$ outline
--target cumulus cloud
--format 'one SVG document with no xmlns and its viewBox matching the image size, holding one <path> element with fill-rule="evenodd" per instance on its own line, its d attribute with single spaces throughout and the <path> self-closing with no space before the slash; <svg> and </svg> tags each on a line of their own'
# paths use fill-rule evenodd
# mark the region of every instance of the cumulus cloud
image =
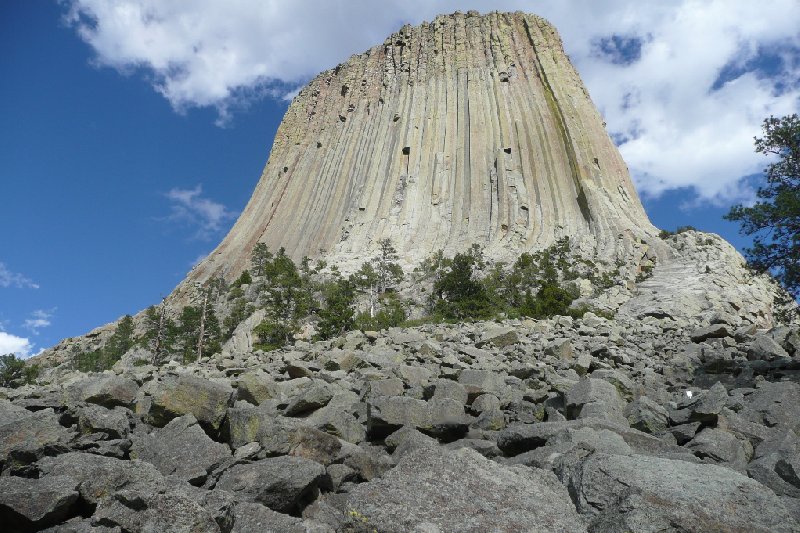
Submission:
<svg viewBox="0 0 800 533">
<path fill-rule="evenodd" d="M 26 358 L 30 356 L 34 347 L 28 338 L 19 337 L 3 331 L 0 331 L 0 355 L 14 354 L 22 358 Z"/>
<path fill-rule="evenodd" d="M 29 288 L 38 289 L 39 285 L 35 283 L 24 275 L 10 271 L 3 262 L 0 262 L 0 287 L 5 288 L 13 287 L 16 288 Z"/>
<path fill-rule="evenodd" d="M 172 202 L 171 213 L 166 219 L 167 221 L 176 222 L 196 229 L 195 238 L 207 239 L 222 230 L 225 223 L 235 217 L 236 213 L 229 210 L 222 204 L 202 196 L 202 186 L 198 185 L 192 189 L 173 188 L 164 195 Z"/>
<path fill-rule="evenodd" d="M 543 15 L 556 25 L 572 58 L 629 165 L 640 192 L 654 196 L 670 189 L 692 187 L 703 200 L 729 201 L 749 193 L 744 177 L 760 170 L 765 162 L 752 151 L 752 140 L 765 116 L 797 112 L 800 95 L 800 31 L 800 4 L 795 0 L 773 0 L 759 3 L 748 0 L 688 0 L 644 3 L 626 0 L 550 2 L 523 0 L 388 0 L 378 3 L 368 0 L 295 1 L 255 0 L 164 2 L 157 0 L 68 0 L 68 21 L 94 50 L 97 63 L 126 72 L 142 70 L 175 109 L 215 106 L 223 120 L 251 98 L 291 95 L 298 85 L 316 74 L 377 43 L 404 23 L 430 20 L 438 13 L 460 10 L 525 10 Z"/>
<path fill-rule="evenodd" d="M 39 335 L 39 330 L 50 326 L 53 313 L 56 309 L 46 310 L 39 309 L 32 312 L 30 317 L 25 320 L 23 324 L 24 328 L 30 330 L 34 335 Z"/>
</svg>

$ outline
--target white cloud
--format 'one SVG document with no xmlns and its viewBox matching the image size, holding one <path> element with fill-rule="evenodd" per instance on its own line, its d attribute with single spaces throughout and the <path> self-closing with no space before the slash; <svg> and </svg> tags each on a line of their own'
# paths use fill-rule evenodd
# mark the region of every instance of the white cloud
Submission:
<svg viewBox="0 0 800 533">
<path fill-rule="evenodd" d="M 56 309 L 46 310 L 40 310 L 32 311 L 30 318 L 26 319 L 23 324 L 24 328 L 32 332 L 33 334 L 38 335 L 40 329 L 48 327 L 51 325 L 51 319 L 55 310 Z"/>
<path fill-rule="evenodd" d="M 554 2 L 515 0 L 403 0 L 370 1 L 252 0 L 165 2 L 158 0 L 69 0 L 69 21 L 95 52 L 97 63 L 125 71 L 144 69 L 156 88 L 178 110 L 194 107 L 216 106 L 223 122 L 235 108 L 255 97 L 285 95 L 312 76 L 381 41 L 404 22 L 417 23 L 454 10 L 525 10 L 545 16 L 559 28 L 567 50 L 593 96 L 631 169 L 640 192 L 654 195 L 670 189 L 692 186 L 703 200 L 730 200 L 747 194 L 747 188 L 740 179 L 761 169 L 765 160 L 753 153 L 752 142 L 764 117 L 798 111 L 800 68 L 800 4 L 795 0 L 729 0 L 654 2 L 623 0 Z M 608 46 L 613 35 L 629 38 L 616 44 L 642 43 L 638 60 L 628 63 L 618 47 Z M 765 76 L 755 68 L 766 52 L 789 59 Z M 726 84 L 717 83 L 721 73 L 734 74 Z"/>
<path fill-rule="evenodd" d="M 10 271 L 3 262 L 0 262 L 0 287 L 5 288 L 13 287 L 18 288 L 29 288 L 38 289 L 39 285 L 33 282 L 33 281 L 21 274 Z"/>
<path fill-rule="evenodd" d="M 198 185 L 192 189 L 185 189 L 173 188 L 164 195 L 172 202 L 171 213 L 165 220 L 180 223 L 197 228 L 195 236 L 202 239 L 207 239 L 222 229 L 225 222 L 234 218 L 237 214 L 227 209 L 224 205 L 202 196 L 202 186 Z"/>
<path fill-rule="evenodd" d="M 26 358 L 30 356 L 34 346 L 29 340 L 28 338 L 19 337 L 0 330 L 0 355 L 15 354 L 19 357 Z"/>
</svg>

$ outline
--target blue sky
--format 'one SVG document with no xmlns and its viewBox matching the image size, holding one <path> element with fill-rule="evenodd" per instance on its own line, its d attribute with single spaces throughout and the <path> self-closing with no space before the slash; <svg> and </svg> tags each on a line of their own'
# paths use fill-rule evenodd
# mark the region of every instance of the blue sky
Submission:
<svg viewBox="0 0 800 533">
<path fill-rule="evenodd" d="M 798 111 L 800 60 L 796 2 L 774 2 L 778 14 L 759 25 L 747 2 L 681 2 L 632 12 L 637 2 L 608 2 L 601 13 L 593 2 L 421 2 L 389 2 L 379 13 L 368 0 L 326 2 L 323 7 L 308 1 L 240 3 L 219 15 L 219 2 L 193 1 L 193 12 L 159 11 L 164 3 L 148 0 L 121 0 L 113 10 L 100 0 L 42 1 L 9 0 L 0 4 L 0 183 L 0 350 L 29 354 L 155 303 L 174 288 L 196 260 L 217 245 L 246 204 L 267 159 L 272 138 L 288 103 L 283 97 L 319 71 L 373 45 L 406 22 L 416 23 L 456 9 L 521 8 L 547 16 L 556 26 L 628 163 L 653 223 L 669 229 L 688 224 L 720 234 L 740 248 L 748 243 L 722 217 L 732 203 L 748 199 L 757 180 L 750 177 L 766 163 L 752 152 L 752 138 L 764 116 Z"/>
</svg>

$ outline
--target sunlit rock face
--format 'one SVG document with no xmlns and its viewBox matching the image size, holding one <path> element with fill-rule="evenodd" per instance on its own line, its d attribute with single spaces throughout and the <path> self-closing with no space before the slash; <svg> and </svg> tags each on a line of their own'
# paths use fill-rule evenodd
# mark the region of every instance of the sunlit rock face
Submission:
<svg viewBox="0 0 800 533">
<path fill-rule="evenodd" d="M 346 266 L 374 251 L 380 239 L 391 238 L 403 261 L 412 265 L 439 248 L 452 255 L 478 243 L 492 259 L 512 258 L 520 252 L 544 248 L 568 234 L 586 254 L 612 259 L 641 241 L 652 242 L 656 232 L 643 210 L 625 164 L 604 128 L 604 123 L 565 52 L 556 30 L 541 17 L 520 13 L 494 13 L 483 15 L 472 13 L 442 16 L 416 27 L 406 26 L 377 46 L 314 78 L 293 100 L 277 132 L 268 163 L 246 209 L 220 246 L 190 274 L 188 282 L 202 281 L 218 273 L 232 279 L 247 266 L 253 246 L 260 241 L 275 249 L 283 246 L 293 258 L 326 256 Z"/>
</svg>

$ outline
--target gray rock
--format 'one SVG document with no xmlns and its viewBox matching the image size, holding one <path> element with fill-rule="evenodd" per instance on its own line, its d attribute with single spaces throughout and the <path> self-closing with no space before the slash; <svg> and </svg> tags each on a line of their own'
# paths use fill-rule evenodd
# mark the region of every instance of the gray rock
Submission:
<svg viewBox="0 0 800 533">
<path fill-rule="evenodd" d="M 143 460 L 153 465 L 165 476 L 172 475 L 196 485 L 202 484 L 210 472 L 217 466 L 232 457 L 228 446 L 213 441 L 202 429 L 192 414 L 171 420 L 167 425 L 148 434 L 134 436 L 130 454 L 131 458 Z"/>
<path fill-rule="evenodd" d="M 730 337 L 732 334 L 730 327 L 726 324 L 715 324 L 710 326 L 698 329 L 691 333 L 690 337 L 693 342 L 699 343 L 709 339 L 716 338 Z"/>
<path fill-rule="evenodd" d="M 384 441 L 385 445 L 389 451 L 393 452 L 395 456 L 399 457 L 411 451 L 420 447 L 427 447 L 429 446 L 436 447 L 438 444 L 436 440 L 418 431 L 414 428 L 409 426 L 405 426 L 386 437 Z"/>
<path fill-rule="evenodd" d="M 86 402 L 101 405 L 108 408 L 112 408 L 116 406 L 131 407 L 136 397 L 139 387 L 136 382 L 131 379 L 119 376 L 104 376 L 99 378 L 95 377 L 84 380 L 74 385 L 74 388 L 78 391 L 79 399 Z"/>
<path fill-rule="evenodd" d="M 757 335 L 746 352 L 749 360 L 761 360 L 772 361 L 778 359 L 790 359 L 791 357 L 781 345 L 770 337 L 766 335 Z"/>
<path fill-rule="evenodd" d="M 82 499 L 92 504 L 96 504 L 122 489 L 153 491 L 155 487 L 166 488 L 166 483 L 162 475 L 151 464 L 136 460 L 129 461 L 85 453 L 72 452 L 52 457 L 41 458 L 37 463 L 43 477 L 66 475 L 79 483 L 78 488 Z"/>
<path fill-rule="evenodd" d="M 563 360 L 568 360 L 572 359 L 574 352 L 573 346 L 569 339 L 557 339 L 552 341 L 546 345 L 544 350 L 546 355 L 550 355 Z"/>
<path fill-rule="evenodd" d="M 287 454 L 291 446 L 293 432 L 302 424 L 297 419 L 280 417 L 260 407 L 237 407 L 229 409 L 226 425 L 229 445 L 234 449 L 253 442 L 259 443 L 269 455 Z"/>
<path fill-rule="evenodd" d="M 329 465 L 336 460 L 342 446 L 341 442 L 335 437 L 326 433 L 311 427 L 300 426 L 294 431 L 291 437 L 290 444 L 289 455 L 308 459 L 324 465 Z"/>
<path fill-rule="evenodd" d="M 469 532 L 492 531 L 553 531 L 572 532 L 585 531 L 582 521 L 577 515 L 565 489 L 551 473 L 522 467 L 505 467 L 491 461 L 471 450 L 463 449 L 453 452 L 432 448 L 422 448 L 405 455 L 395 468 L 378 480 L 358 485 L 349 493 L 330 503 L 339 507 L 342 518 L 355 517 L 366 527 L 383 532 L 432 531 L 458 531 Z"/>
<path fill-rule="evenodd" d="M 482 340 L 491 344 L 498 348 L 503 348 L 519 343 L 519 337 L 515 329 L 507 327 L 501 327 L 499 328 L 492 328 L 487 330 L 483 336 Z"/>
<path fill-rule="evenodd" d="M 397 396 L 390 397 L 378 397 L 367 403 L 367 432 L 374 438 L 379 438 L 388 435 L 403 426 L 410 426 L 418 428 L 429 428 L 431 424 L 430 411 L 427 402 L 407 397 Z"/>
<path fill-rule="evenodd" d="M 605 418 L 613 420 L 618 420 L 622 418 L 622 412 L 626 403 L 620 398 L 615 387 L 607 381 L 589 377 L 584 377 L 565 394 L 565 404 L 568 418 Z"/>
<path fill-rule="evenodd" d="M 78 428 L 83 433 L 103 432 L 113 439 L 123 438 L 127 437 L 130 429 L 131 419 L 131 413 L 127 408 L 121 407 L 117 407 L 110 409 L 97 405 L 87 405 L 76 409 L 76 413 L 78 417 Z"/>
<path fill-rule="evenodd" d="M 481 413 L 487 411 L 499 411 L 501 406 L 500 401 L 494 394 L 484 394 L 477 397 L 470 406 L 470 409 L 475 413 Z"/>
<path fill-rule="evenodd" d="M 32 413 L 23 407 L 16 405 L 5 399 L 0 399 L 0 426 L 29 417 Z"/>
<path fill-rule="evenodd" d="M 92 517 L 93 524 L 109 527 L 118 527 L 125 531 L 167 531 L 179 533 L 211 532 L 219 532 L 220 528 L 209 511 L 184 493 L 173 491 L 161 493 L 152 493 L 146 490 L 136 489 L 125 489 L 117 492 L 111 497 L 100 501 Z"/>
<path fill-rule="evenodd" d="M 791 381 L 763 382 L 755 392 L 746 397 L 744 407 L 738 414 L 751 421 L 771 427 L 777 426 L 793 430 L 796 433 L 800 433 L 800 384 Z"/>
<path fill-rule="evenodd" d="M 470 402 L 482 394 L 491 393 L 500 396 L 505 386 L 505 376 L 501 373 L 494 371 L 466 369 L 460 373 L 458 382 L 464 386 L 468 394 Z"/>
<path fill-rule="evenodd" d="M 694 421 L 698 421 L 709 424 L 716 424 L 718 416 L 726 406 L 728 399 L 728 394 L 726 389 L 721 383 L 717 382 L 711 389 L 701 394 L 693 403 L 689 408 L 691 411 L 690 420 Z"/>
<path fill-rule="evenodd" d="M 596 531 L 783 531 L 787 532 L 796 530 L 797 524 L 780 500 L 773 492 L 757 482 L 732 470 L 714 465 L 697 464 L 654 457 L 593 454 L 577 467 L 561 473 L 576 501 L 578 512 L 594 517 L 589 529 Z"/>
<path fill-rule="evenodd" d="M 154 426 L 162 427 L 174 418 L 188 414 L 192 414 L 204 427 L 213 431 L 218 431 L 232 402 L 234 393 L 233 389 L 228 385 L 184 374 L 174 376 L 168 376 L 155 384 L 151 390 L 152 402 L 149 414 L 149 420 Z"/>
<path fill-rule="evenodd" d="M 744 471 L 753 453 L 752 447 L 749 442 L 739 440 L 729 432 L 714 428 L 705 428 L 696 435 L 686 446 L 698 457 L 708 462 L 719 463 L 738 471 Z"/>
<path fill-rule="evenodd" d="M 10 476 L 0 477 L 0 523 L 9 531 L 19 531 L 39 529 L 61 522 L 74 513 L 74 508 L 79 496 L 77 490 L 78 482 L 67 476 L 53 476 L 40 479 L 32 479 Z"/>
<path fill-rule="evenodd" d="M 14 465 L 26 465 L 35 461 L 45 455 L 65 451 L 69 442 L 75 436 L 75 432 L 60 426 L 58 417 L 51 408 L 33 413 L 28 417 L 15 420 L 0 426 L 0 463 L 5 463 L 8 468 L 10 462 Z"/>
<path fill-rule="evenodd" d="M 307 533 L 301 519 L 276 512 L 265 506 L 257 503 L 242 502 L 236 505 L 233 512 L 234 520 L 230 533 L 250 533 L 254 532 L 265 533 Z"/>
<path fill-rule="evenodd" d="M 235 465 L 224 473 L 217 483 L 216 488 L 229 491 L 248 501 L 260 503 L 276 511 L 285 513 L 298 512 L 317 496 L 320 486 L 325 487 L 329 483 L 323 466 L 315 462 L 297 457 L 282 456 L 266 459 L 249 464 Z"/>
<path fill-rule="evenodd" d="M 323 382 L 315 381 L 304 390 L 290 402 L 285 411 L 285 416 L 300 416 L 325 406 L 333 398 L 333 392 L 329 386 Z"/>
<path fill-rule="evenodd" d="M 446 379 L 439 379 L 432 384 L 433 391 L 431 399 L 451 399 L 464 405 L 468 402 L 468 394 L 466 388 L 460 383 Z"/>
<path fill-rule="evenodd" d="M 266 400 L 280 398 L 280 390 L 273 379 L 266 373 L 259 371 L 242 373 L 238 378 L 236 391 L 237 399 L 246 401 L 255 405 L 259 405 Z"/>
<path fill-rule="evenodd" d="M 657 435 L 664 433 L 667 428 L 669 416 L 666 409 L 644 396 L 634 401 L 627 406 L 624 411 L 625 416 L 632 427 L 646 433 Z"/>
</svg>

